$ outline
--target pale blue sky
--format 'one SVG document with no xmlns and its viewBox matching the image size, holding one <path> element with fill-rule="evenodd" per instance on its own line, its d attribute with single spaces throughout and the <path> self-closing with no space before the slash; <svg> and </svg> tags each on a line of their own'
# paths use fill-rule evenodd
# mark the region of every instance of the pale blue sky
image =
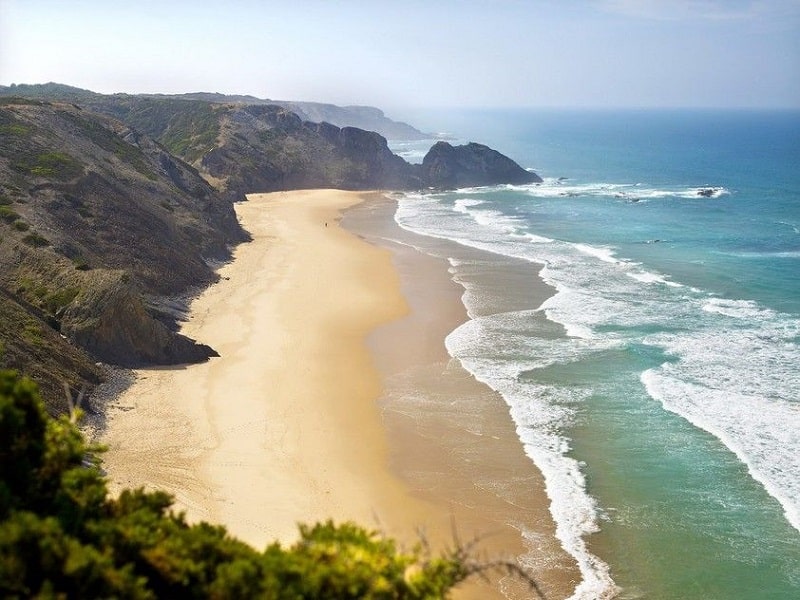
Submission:
<svg viewBox="0 0 800 600">
<path fill-rule="evenodd" d="M 0 84 L 55 81 L 106 93 L 215 91 L 256 95 L 260 97 L 396 107 L 487 106 L 636 107 L 800 107 L 800 0 L 412 0 L 385 2 L 380 0 L 202 1 L 174 0 L 118 2 L 114 0 L 0 0 Z"/>
</svg>

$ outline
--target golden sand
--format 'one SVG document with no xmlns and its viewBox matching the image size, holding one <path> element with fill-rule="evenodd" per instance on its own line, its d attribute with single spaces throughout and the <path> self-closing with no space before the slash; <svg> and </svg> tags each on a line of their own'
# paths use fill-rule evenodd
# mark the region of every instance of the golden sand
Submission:
<svg viewBox="0 0 800 600">
<path fill-rule="evenodd" d="M 518 532 L 519 522 L 533 525 L 545 560 L 537 570 L 555 597 L 566 597 L 574 584 L 575 571 L 554 538 L 540 475 L 524 456 L 502 401 L 454 365 L 439 384 L 448 364 L 442 337 L 465 316 L 444 266 L 371 244 L 337 225 L 343 210 L 364 201 L 366 194 L 327 190 L 252 195 L 235 210 L 254 240 L 236 248 L 234 260 L 220 269 L 221 280 L 195 299 L 181 332 L 214 348 L 221 355 L 201 365 L 137 370 L 135 383 L 110 405 L 102 442 L 109 447 L 103 461 L 114 488 L 142 486 L 171 492 L 191 522 L 204 520 L 225 525 L 232 534 L 260 548 L 275 540 L 290 543 L 297 539 L 297 523 L 352 520 L 413 544 L 418 527 L 428 531 L 435 544 L 451 541 L 451 519 L 465 536 L 488 534 L 490 552 L 512 557 L 529 552 Z M 479 401 L 484 434 L 478 437 L 451 423 L 447 412 L 428 411 L 423 427 L 383 396 L 385 378 L 410 364 L 425 368 L 431 377 L 426 389 Z M 499 494 L 485 485 L 497 471 L 521 488 Z M 415 289 L 409 282 L 420 279 L 421 269 L 439 283 Z M 491 597 L 491 590 L 472 586 L 463 597 Z M 486 458 L 475 463 L 461 451 L 466 447 Z"/>
</svg>

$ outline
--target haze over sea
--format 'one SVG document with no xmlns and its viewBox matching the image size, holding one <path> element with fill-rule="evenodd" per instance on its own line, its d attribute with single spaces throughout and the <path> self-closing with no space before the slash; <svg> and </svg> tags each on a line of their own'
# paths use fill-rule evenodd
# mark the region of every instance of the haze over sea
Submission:
<svg viewBox="0 0 800 600">
<path fill-rule="evenodd" d="M 476 140 L 498 149 L 545 178 L 543 184 L 400 196 L 396 219 L 401 226 L 425 235 L 453 240 L 512 260 L 514 274 L 493 272 L 478 261 L 449 256 L 454 278 L 465 286 L 464 302 L 472 319 L 448 336 L 447 350 L 478 378 L 504 395 L 528 455 L 543 472 L 562 544 L 580 561 L 584 579 L 575 597 L 598 598 L 618 586 L 621 598 L 698 599 L 800 598 L 800 194 L 797 168 L 800 163 L 800 112 L 681 110 L 618 111 L 442 110 L 405 114 L 402 118 L 427 131 L 446 131 L 460 142 Z M 552 297 L 539 307 L 514 294 L 513 278 L 538 276 L 554 288 Z M 392 143 L 394 151 L 419 162 L 428 143 Z"/>
</svg>

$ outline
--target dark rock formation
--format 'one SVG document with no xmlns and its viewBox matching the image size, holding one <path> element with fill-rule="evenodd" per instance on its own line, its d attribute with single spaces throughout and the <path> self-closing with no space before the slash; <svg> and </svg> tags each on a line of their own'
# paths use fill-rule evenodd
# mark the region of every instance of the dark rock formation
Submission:
<svg viewBox="0 0 800 600">
<path fill-rule="evenodd" d="M 223 181 L 226 194 L 232 200 L 240 199 L 246 193 L 309 188 L 332 188 L 357 190 L 376 189 L 407 189 L 420 186 L 418 175 L 410 165 L 389 150 L 386 139 L 376 133 L 350 127 L 340 128 L 332 124 L 303 121 L 295 114 L 277 106 L 227 106 L 221 114 L 220 144 L 201 158 L 198 167 L 213 179 Z"/>
<path fill-rule="evenodd" d="M 541 178 L 534 173 L 525 170 L 512 160 L 487 146 L 475 143 L 455 147 L 443 140 L 435 144 L 423 159 L 422 168 L 422 179 L 428 187 L 447 188 L 469 187 L 502 184 L 524 184 L 542 182 Z"/>
<path fill-rule="evenodd" d="M 448 188 L 491 185 L 504 183 L 521 184 L 543 181 L 535 174 L 527 171 L 509 158 L 486 146 L 474 143 L 456 147 L 442 141 L 433 146 L 421 165 L 411 165 L 390 151 L 385 138 L 377 133 L 350 127 L 340 128 L 329 123 L 307 122 L 278 106 L 228 106 L 222 117 L 220 144 L 201 158 L 199 169 L 217 180 L 224 180 L 226 193 L 233 200 L 241 198 L 245 193 L 308 188 L 333 188 L 359 190 L 374 189 L 420 189 L 428 187 Z"/>
<path fill-rule="evenodd" d="M 211 348 L 176 334 L 154 317 L 147 309 L 141 295 L 135 287 L 125 281 L 125 275 L 112 273 L 101 281 L 94 280 L 65 310 L 61 322 L 61 332 L 76 344 L 94 356 L 102 357 L 105 362 L 126 367 L 132 367 L 150 364 L 175 364 L 200 362 L 217 355 Z"/>
</svg>

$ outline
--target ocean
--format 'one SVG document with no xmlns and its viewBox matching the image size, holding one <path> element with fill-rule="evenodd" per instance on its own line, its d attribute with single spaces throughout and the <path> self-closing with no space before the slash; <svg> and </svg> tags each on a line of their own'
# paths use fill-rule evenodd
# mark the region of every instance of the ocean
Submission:
<svg viewBox="0 0 800 600">
<path fill-rule="evenodd" d="M 544 183 L 398 195 L 397 223 L 409 231 L 517 260 L 514 277 L 542 277 L 554 294 L 539 306 L 527 301 L 488 262 L 449 255 L 452 278 L 464 286 L 463 302 L 471 319 L 446 337 L 447 351 L 478 379 L 504 396 L 527 454 L 543 473 L 560 543 L 578 560 L 583 579 L 573 598 L 734 599 L 800 599 L 800 190 L 800 111 L 710 111 L 435 110 L 407 112 L 401 118 L 426 131 L 445 132 L 457 143 L 477 140 L 501 151 L 544 178 Z M 419 163 L 431 142 L 391 142 L 392 150 Z"/>
</svg>

